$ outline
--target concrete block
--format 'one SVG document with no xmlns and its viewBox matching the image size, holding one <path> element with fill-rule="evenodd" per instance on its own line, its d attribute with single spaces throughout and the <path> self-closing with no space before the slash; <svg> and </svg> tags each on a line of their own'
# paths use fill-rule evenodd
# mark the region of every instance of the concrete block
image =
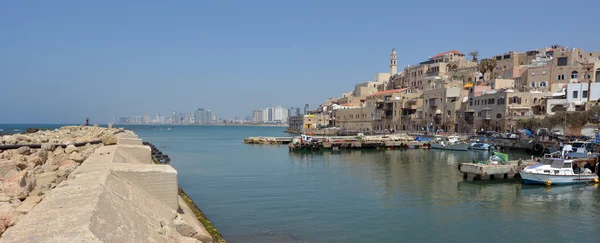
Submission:
<svg viewBox="0 0 600 243">
<path fill-rule="evenodd" d="M 133 138 L 118 138 L 117 143 L 119 145 L 142 145 L 142 141 L 141 139 Z"/>
<path fill-rule="evenodd" d="M 179 209 L 177 172 L 174 168 L 168 165 L 152 165 L 128 164 L 111 169 L 112 174 L 129 182 L 165 204 L 174 210 Z"/>
<path fill-rule="evenodd" d="M 114 158 L 113 162 L 118 163 L 126 163 L 147 164 L 153 164 L 151 154 L 151 149 L 149 146 L 137 145 L 118 145 L 116 150 L 116 154 L 117 154 Z"/>
</svg>

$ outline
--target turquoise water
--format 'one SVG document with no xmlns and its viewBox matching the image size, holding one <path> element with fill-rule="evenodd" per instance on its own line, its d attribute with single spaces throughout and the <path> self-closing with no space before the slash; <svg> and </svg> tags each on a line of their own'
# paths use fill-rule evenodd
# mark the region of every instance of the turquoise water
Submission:
<svg viewBox="0 0 600 243">
<path fill-rule="evenodd" d="M 180 185 L 191 197 L 220 231 L 228 242 L 597 242 L 600 237 L 600 192 L 598 187 L 590 186 L 543 187 L 522 185 L 518 183 L 478 183 L 464 182 L 457 168 L 458 163 L 487 155 L 481 152 L 456 152 L 433 150 L 366 151 L 310 153 L 290 153 L 286 146 L 246 145 L 241 142 L 245 136 L 286 136 L 281 127 L 178 126 L 168 131 L 166 126 L 130 126 L 141 138 L 154 144 L 171 157 L 171 163 L 179 172 Z M 511 154 L 513 158 L 528 156 Z"/>
</svg>

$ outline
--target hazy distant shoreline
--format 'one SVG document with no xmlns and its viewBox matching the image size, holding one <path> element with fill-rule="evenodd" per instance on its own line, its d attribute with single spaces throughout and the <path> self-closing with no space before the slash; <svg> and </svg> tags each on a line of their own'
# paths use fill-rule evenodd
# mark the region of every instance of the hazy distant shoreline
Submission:
<svg viewBox="0 0 600 243">
<path fill-rule="evenodd" d="M 118 123 L 114 125 L 117 126 L 123 125 L 142 126 L 257 126 L 278 127 L 286 127 L 289 125 L 285 124 L 186 124 L 188 125 L 181 124 L 122 124 Z"/>
</svg>

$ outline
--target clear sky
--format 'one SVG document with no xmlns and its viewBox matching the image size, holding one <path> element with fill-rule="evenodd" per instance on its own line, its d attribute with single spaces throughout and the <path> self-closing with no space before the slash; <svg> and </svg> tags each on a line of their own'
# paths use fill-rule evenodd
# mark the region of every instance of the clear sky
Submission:
<svg viewBox="0 0 600 243">
<path fill-rule="evenodd" d="M 308 102 L 313 107 L 330 97 L 352 90 L 354 84 L 372 79 L 377 72 L 388 72 L 388 58 L 392 46 L 397 48 L 399 70 L 409 64 L 416 64 L 439 52 L 455 49 L 466 53 L 477 48 L 484 58 L 512 50 L 521 51 L 557 44 L 599 51 L 600 47 L 597 19 L 600 0 L 578 1 L 474 1 L 352 1 L 314 0 L 292 1 L 237 1 L 201 0 L 197 1 L 1 1 L 0 7 L 0 123 L 51 123 L 82 122 L 86 116 L 96 123 L 112 121 L 112 117 L 162 113 L 166 115 L 173 111 L 193 112 L 197 108 L 211 109 L 221 118 L 246 117 L 254 109 L 278 105 L 299 107 Z"/>
</svg>

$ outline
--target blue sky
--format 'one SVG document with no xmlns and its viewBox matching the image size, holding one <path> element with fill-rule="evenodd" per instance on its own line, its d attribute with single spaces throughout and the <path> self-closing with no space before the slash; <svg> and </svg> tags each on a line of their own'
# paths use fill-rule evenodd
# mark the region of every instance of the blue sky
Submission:
<svg viewBox="0 0 600 243">
<path fill-rule="evenodd" d="M 397 48 L 399 69 L 408 64 L 415 64 L 437 53 L 453 49 L 467 53 L 475 48 L 485 57 L 513 50 L 522 51 L 554 44 L 582 48 L 587 51 L 600 50 L 599 41 L 600 33 L 594 24 L 600 1 L 579 1 L 571 6 L 563 1 L 411 1 L 407 3 L 403 1 L 230 1 L 205 0 L 168 2 L 162 1 L 2 1 L 0 9 L 0 123 L 52 123 L 81 122 L 85 116 L 98 123 L 111 121 L 113 117 L 161 113 L 167 114 L 173 111 L 191 112 L 199 107 L 213 110 L 219 117 L 248 116 L 252 109 L 277 105 L 290 106 L 316 105 L 331 97 L 352 89 L 354 84 L 372 79 L 376 72 L 387 72 L 389 53 L 392 47 Z"/>
</svg>

